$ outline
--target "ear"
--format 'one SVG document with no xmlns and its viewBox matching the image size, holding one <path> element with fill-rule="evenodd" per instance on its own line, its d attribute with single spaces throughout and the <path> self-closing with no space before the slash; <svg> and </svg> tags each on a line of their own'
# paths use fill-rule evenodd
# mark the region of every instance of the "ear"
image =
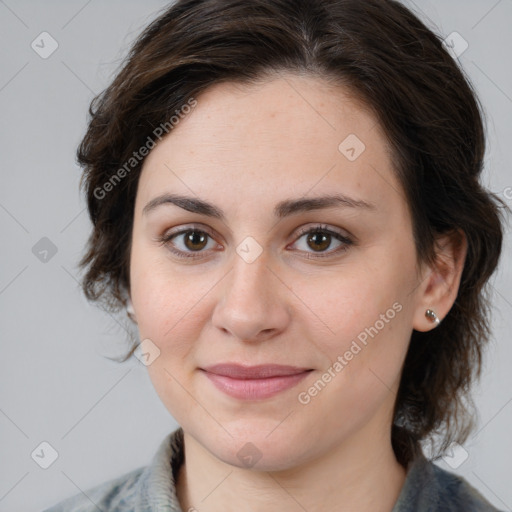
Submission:
<svg viewBox="0 0 512 512">
<path fill-rule="evenodd" d="M 425 313 L 429 309 L 434 311 L 441 322 L 447 315 L 454 303 L 458 293 L 461 277 L 467 252 L 467 240 L 465 234 L 461 231 L 457 230 L 441 236 L 435 242 L 435 259 L 432 264 L 426 265 L 422 268 L 421 277 L 422 281 L 417 291 L 417 305 L 413 320 L 413 328 L 418 331 L 427 332 L 438 325 L 426 317 Z"/>
<path fill-rule="evenodd" d="M 126 308 L 127 314 L 132 321 L 137 324 L 136 318 L 132 302 L 130 298 L 127 299 L 127 304 Z"/>
</svg>

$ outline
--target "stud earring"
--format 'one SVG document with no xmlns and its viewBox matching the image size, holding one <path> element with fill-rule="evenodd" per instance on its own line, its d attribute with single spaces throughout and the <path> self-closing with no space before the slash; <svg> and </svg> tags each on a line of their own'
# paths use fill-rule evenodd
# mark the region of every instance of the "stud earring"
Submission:
<svg viewBox="0 0 512 512">
<path fill-rule="evenodd" d="M 440 320 L 435 311 L 431 309 L 427 309 L 425 313 L 425 317 L 433 323 L 434 323 L 437 325 L 441 324 L 440 323 Z"/>
</svg>

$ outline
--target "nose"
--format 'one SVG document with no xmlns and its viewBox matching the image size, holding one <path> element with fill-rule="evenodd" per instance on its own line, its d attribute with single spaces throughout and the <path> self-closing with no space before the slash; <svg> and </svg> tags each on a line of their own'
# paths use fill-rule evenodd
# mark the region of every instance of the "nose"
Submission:
<svg viewBox="0 0 512 512">
<path fill-rule="evenodd" d="M 285 296 L 286 288 L 274 274 L 268 265 L 267 258 L 263 254 L 250 264 L 236 255 L 233 268 L 223 281 L 223 285 L 219 290 L 219 299 L 213 311 L 212 322 L 215 327 L 239 340 L 256 342 L 266 340 L 275 336 L 285 330 L 290 321 L 290 309 Z"/>
</svg>

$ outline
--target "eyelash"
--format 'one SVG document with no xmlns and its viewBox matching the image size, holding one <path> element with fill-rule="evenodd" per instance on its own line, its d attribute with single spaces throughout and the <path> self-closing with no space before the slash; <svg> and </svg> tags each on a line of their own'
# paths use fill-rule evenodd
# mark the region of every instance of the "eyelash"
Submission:
<svg viewBox="0 0 512 512">
<path fill-rule="evenodd" d="M 300 230 L 294 243 L 307 234 L 314 234 L 318 233 L 330 235 L 344 244 L 332 251 L 327 252 L 311 253 L 306 252 L 306 259 L 328 258 L 338 254 L 343 253 L 348 250 L 349 246 L 354 245 L 354 241 L 349 237 L 330 229 L 324 225 L 320 225 Z M 176 232 L 167 233 L 158 237 L 158 241 L 161 245 L 165 245 L 173 254 L 180 258 L 186 259 L 190 258 L 199 259 L 206 257 L 200 254 L 204 251 L 188 252 L 175 249 L 170 243 L 172 239 L 184 234 L 193 232 L 205 234 L 213 240 L 213 236 L 207 229 L 191 226 Z"/>
</svg>

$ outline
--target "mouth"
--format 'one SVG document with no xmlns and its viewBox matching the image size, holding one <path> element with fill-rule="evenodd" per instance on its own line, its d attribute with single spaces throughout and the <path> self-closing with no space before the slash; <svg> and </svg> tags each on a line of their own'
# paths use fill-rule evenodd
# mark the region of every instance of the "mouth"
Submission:
<svg viewBox="0 0 512 512">
<path fill-rule="evenodd" d="M 307 376 L 313 369 L 273 364 L 253 366 L 247 366 L 227 363 L 229 364 L 220 364 L 200 369 L 219 390 L 234 398 L 245 400 L 260 400 L 271 397 L 295 386 Z"/>
</svg>

